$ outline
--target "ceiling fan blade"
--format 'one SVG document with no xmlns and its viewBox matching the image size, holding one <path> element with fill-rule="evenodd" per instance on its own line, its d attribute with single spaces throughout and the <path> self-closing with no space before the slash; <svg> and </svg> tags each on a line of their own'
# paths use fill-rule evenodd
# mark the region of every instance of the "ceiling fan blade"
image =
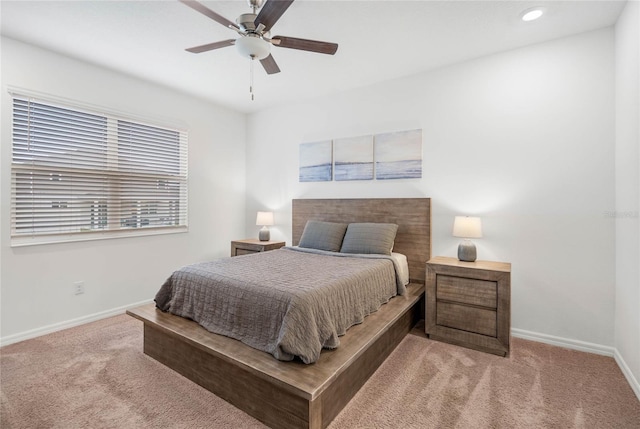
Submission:
<svg viewBox="0 0 640 429">
<path fill-rule="evenodd" d="M 308 51 L 332 55 L 335 54 L 338 48 L 338 44 L 326 42 L 282 36 L 275 36 L 270 40 L 275 45 L 281 47 Z"/>
<path fill-rule="evenodd" d="M 230 27 L 236 30 L 240 29 L 235 23 L 227 19 L 213 11 L 197 1 L 193 0 L 179 0 L 179 1 L 197 11 L 212 19 L 217 22 L 226 27 Z"/>
<path fill-rule="evenodd" d="M 254 21 L 256 27 L 261 24 L 265 26 L 264 31 L 269 31 L 272 27 L 280 18 L 288 8 L 292 4 L 294 0 L 268 0 L 262 8 Z"/>
<path fill-rule="evenodd" d="M 186 49 L 186 51 L 194 53 L 199 53 L 208 51 L 225 47 L 234 45 L 236 39 L 229 39 L 227 40 L 221 41 L 207 44 Z"/>
<path fill-rule="evenodd" d="M 278 73 L 281 71 L 280 70 L 272 55 L 270 53 L 270 55 L 260 61 L 262 65 L 267 73 L 268 74 L 273 74 Z"/>
</svg>

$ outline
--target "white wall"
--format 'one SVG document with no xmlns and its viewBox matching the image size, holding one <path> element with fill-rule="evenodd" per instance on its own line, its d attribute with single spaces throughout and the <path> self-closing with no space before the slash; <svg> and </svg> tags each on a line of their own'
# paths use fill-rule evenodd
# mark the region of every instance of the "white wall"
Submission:
<svg viewBox="0 0 640 429">
<path fill-rule="evenodd" d="M 458 240 L 450 236 L 454 214 L 470 214 L 482 216 L 485 238 L 476 241 L 480 259 L 512 262 L 512 326 L 524 334 L 529 331 L 611 353 L 614 342 L 615 221 L 605 214 L 614 211 L 614 46 L 613 29 L 608 28 L 483 58 L 301 104 L 277 107 L 249 116 L 247 130 L 247 231 L 258 231 L 252 223 L 256 210 L 275 209 L 276 223 L 271 237 L 291 241 L 291 198 L 370 197 L 432 197 L 433 212 L 433 255 L 455 256 Z M 298 183 L 298 143 L 418 128 L 423 130 L 423 179 L 351 182 Z"/>
<path fill-rule="evenodd" d="M 185 264 L 228 255 L 231 240 L 244 235 L 245 225 L 245 115 L 212 105 L 158 86 L 9 39 L 2 38 L 2 77 L 1 112 L 2 122 L 0 159 L 1 193 L 0 247 L 1 251 L 1 336 L 3 343 L 11 342 L 75 320 L 83 320 L 153 298 L 162 283 L 173 270 Z M 11 99 L 6 86 L 15 86 L 131 114 L 140 117 L 169 121 L 183 125 L 189 132 L 189 233 L 11 248 L 9 219 L 11 146 Z M 82 295 L 74 296 L 72 284 L 76 281 L 84 281 L 86 292 Z"/>
<path fill-rule="evenodd" d="M 640 195 L 640 19 L 640 2 L 630 0 L 627 4 L 616 25 L 615 39 L 616 43 L 616 250 L 615 346 L 618 353 L 616 357 L 619 363 L 628 367 L 626 374 L 640 399 L 640 231 L 639 227 Z"/>
</svg>

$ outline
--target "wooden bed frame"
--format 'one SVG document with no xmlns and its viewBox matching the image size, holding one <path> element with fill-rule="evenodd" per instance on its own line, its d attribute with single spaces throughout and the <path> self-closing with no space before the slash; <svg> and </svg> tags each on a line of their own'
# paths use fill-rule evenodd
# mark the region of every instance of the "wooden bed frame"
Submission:
<svg viewBox="0 0 640 429">
<path fill-rule="evenodd" d="M 431 254 L 431 223 L 430 198 L 392 198 L 388 199 L 321 199 L 293 200 L 293 245 L 298 243 L 307 220 L 319 220 L 339 222 L 382 222 L 395 223 L 399 226 L 393 251 L 406 254 L 409 264 L 411 282 L 405 295 L 395 297 L 376 312 L 366 317 L 364 323 L 351 327 L 341 339 L 340 346 L 334 350 L 323 350 L 317 362 L 308 366 L 297 360 L 289 362 L 278 361 L 269 354 L 253 349 L 237 340 L 211 333 L 192 321 L 157 310 L 152 303 L 126 312 L 144 323 L 144 353 L 173 369 L 266 424 L 275 428 L 325 428 L 338 414 L 423 315 L 424 299 L 425 264 Z"/>
</svg>

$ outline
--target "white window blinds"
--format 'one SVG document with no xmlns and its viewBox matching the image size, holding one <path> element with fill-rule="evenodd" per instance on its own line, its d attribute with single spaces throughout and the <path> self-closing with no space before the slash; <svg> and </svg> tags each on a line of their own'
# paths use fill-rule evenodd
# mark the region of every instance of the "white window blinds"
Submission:
<svg viewBox="0 0 640 429">
<path fill-rule="evenodd" d="M 166 232 L 187 228 L 187 132 L 149 125 L 112 115 L 85 111 L 76 108 L 14 95 L 13 100 L 11 223 L 12 245 L 57 241 L 78 240 Z"/>
</svg>

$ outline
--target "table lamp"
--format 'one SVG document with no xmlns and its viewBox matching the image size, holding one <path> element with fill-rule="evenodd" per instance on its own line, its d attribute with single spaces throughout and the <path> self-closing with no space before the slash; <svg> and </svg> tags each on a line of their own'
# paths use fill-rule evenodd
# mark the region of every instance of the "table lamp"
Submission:
<svg viewBox="0 0 640 429">
<path fill-rule="evenodd" d="M 270 241 L 270 232 L 268 226 L 274 225 L 274 219 L 273 212 L 269 212 L 257 211 L 256 225 L 262 226 L 259 232 L 259 241 Z"/>
<path fill-rule="evenodd" d="M 471 238 L 482 238 L 482 232 L 481 219 L 478 217 L 460 216 L 456 216 L 454 221 L 453 232 L 453 236 L 465 238 L 458 246 L 458 260 L 463 261 L 472 262 L 476 260 L 477 253 L 475 244 L 468 239 Z"/>
</svg>

